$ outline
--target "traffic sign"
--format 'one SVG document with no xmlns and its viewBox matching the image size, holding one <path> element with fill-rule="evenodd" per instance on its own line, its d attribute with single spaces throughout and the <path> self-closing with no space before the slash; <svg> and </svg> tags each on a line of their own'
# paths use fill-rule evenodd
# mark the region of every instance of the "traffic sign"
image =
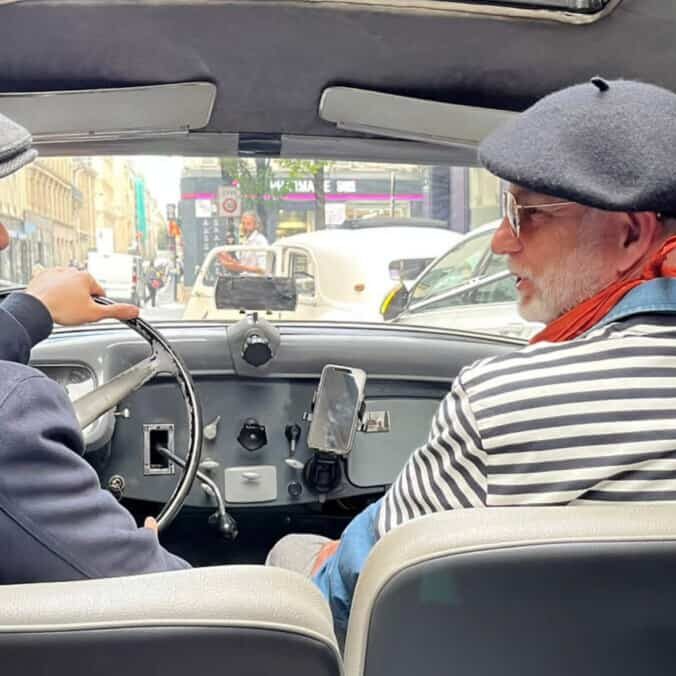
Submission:
<svg viewBox="0 0 676 676">
<path fill-rule="evenodd" d="M 219 215 L 223 217 L 239 217 L 241 213 L 241 193 L 238 187 L 232 186 L 221 186 L 219 189 Z"/>
</svg>

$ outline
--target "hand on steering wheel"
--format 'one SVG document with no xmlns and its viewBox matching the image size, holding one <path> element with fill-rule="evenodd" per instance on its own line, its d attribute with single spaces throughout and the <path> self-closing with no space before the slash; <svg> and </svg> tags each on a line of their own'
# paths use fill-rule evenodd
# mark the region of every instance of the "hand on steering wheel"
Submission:
<svg viewBox="0 0 676 676">
<path fill-rule="evenodd" d="M 193 381 L 182 359 L 160 332 L 138 317 L 138 307 L 114 303 L 106 298 L 91 295 L 104 291 L 88 273 L 66 268 L 56 268 L 39 273 L 27 287 L 15 286 L 0 291 L 3 296 L 15 291 L 23 291 L 36 297 L 44 304 L 56 323 L 67 325 L 75 325 L 105 318 L 117 318 L 145 339 L 151 347 L 151 355 L 72 403 L 82 430 L 159 373 L 168 373 L 176 378 L 186 406 L 188 425 L 188 446 L 183 474 L 157 518 L 158 529 L 162 530 L 170 524 L 182 506 L 194 482 L 199 466 L 202 442 L 203 419 L 201 406 Z"/>
</svg>

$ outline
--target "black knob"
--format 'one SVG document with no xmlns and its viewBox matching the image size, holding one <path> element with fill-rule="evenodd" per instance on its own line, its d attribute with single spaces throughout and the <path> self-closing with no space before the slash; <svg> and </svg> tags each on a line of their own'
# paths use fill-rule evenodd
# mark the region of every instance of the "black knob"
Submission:
<svg viewBox="0 0 676 676">
<path fill-rule="evenodd" d="M 287 489 L 289 495 L 293 498 L 297 498 L 301 496 L 303 489 L 301 483 L 293 481 L 288 484 Z"/>
<path fill-rule="evenodd" d="M 238 527 L 236 522 L 228 513 L 222 513 L 216 512 L 210 516 L 208 520 L 209 524 L 215 526 L 225 539 L 234 540 L 238 534 Z"/>
<path fill-rule="evenodd" d="M 242 357 L 248 363 L 256 367 L 260 366 L 268 362 L 273 356 L 269 341 L 266 337 L 256 333 L 252 333 L 247 337 L 242 348 Z"/>
<path fill-rule="evenodd" d="M 255 419 L 251 418 L 245 421 L 241 429 L 237 438 L 240 444 L 248 451 L 255 451 L 267 444 L 266 426 L 260 425 Z"/>
<path fill-rule="evenodd" d="M 107 485 L 108 489 L 119 502 L 123 496 L 126 484 L 123 476 L 119 475 L 114 475 L 110 477 Z"/>
</svg>

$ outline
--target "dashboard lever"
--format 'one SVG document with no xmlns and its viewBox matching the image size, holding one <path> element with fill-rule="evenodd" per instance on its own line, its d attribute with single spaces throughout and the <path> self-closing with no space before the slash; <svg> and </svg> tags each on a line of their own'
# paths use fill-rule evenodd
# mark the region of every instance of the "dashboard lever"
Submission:
<svg viewBox="0 0 676 676">
<path fill-rule="evenodd" d="M 203 430 L 203 434 L 204 438 L 210 441 L 214 440 L 216 438 L 218 429 L 218 423 L 220 422 L 221 416 L 217 416 L 215 419 L 205 426 Z"/>
<path fill-rule="evenodd" d="M 232 539 L 236 538 L 238 534 L 238 530 L 236 522 L 226 511 L 225 506 L 225 502 L 217 485 L 213 480 L 202 472 L 198 470 L 195 475 L 202 481 L 204 491 L 216 500 L 217 504 L 217 511 L 209 517 L 209 523 L 218 527 L 219 532 L 227 539 Z M 164 447 L 156 445 L 154 449 L 175 463 L 175 464 L 184 469 L 186 465 L 185 461 Z"/>
<path fill-rule="evenodd" d="M 289 444 L 289 452 L 290 456 L 294 455 L 296 449 L 296 445 L 299 439 L 301 434 L 301 430 L 300 426 L 296 424 L 286 425 L 285 430 L 285 435 L 287 440 Z"/>
<path fill-rule="evenodd" d="M 285 436 L 289 445 L 289 453 L 287 458 L 285 458 L 285 463 L 291 468 L 295 470 L 304 470 L 304 463 L 295 458 L 296 445 L 301 435 L 301 427 L 297 424 L 291 424 L 285 426 Z"/>
<path fill-rule="evenodd" d="M 206 458 L 199 463 L 199 469 L 206 472 L 211 472 L 219 467 L 219 463 L 211 458 Z"/>
</svg>

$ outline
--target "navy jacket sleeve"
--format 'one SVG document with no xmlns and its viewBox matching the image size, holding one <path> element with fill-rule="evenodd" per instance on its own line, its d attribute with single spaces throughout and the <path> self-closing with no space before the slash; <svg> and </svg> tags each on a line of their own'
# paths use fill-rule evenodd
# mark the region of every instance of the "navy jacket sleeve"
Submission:
<svg viewBox="0 0 676 676">
<path fill-rule="evenodd" d="M 82 436 L 65 390 L 31 368 L 0 362 L 0 536 L 0 583 L 13 583 L 109 577 L 188 568 L 188 564 L 161 547 L 154 532 L 145 528 L 138 528 L 130 515 L 108 492 L 101 489 L 96 473 L 82 457 Z"/>
<path fill-rule="evenodd" d="M 11 293 L 0 306 L 0 360 L 16 362 L 24 364 L 28 363 L 31 348 L 50 334 L 53 326 L 52 318 L 44 305 L 31 295 L 24 293 Z"/>
</svg>

